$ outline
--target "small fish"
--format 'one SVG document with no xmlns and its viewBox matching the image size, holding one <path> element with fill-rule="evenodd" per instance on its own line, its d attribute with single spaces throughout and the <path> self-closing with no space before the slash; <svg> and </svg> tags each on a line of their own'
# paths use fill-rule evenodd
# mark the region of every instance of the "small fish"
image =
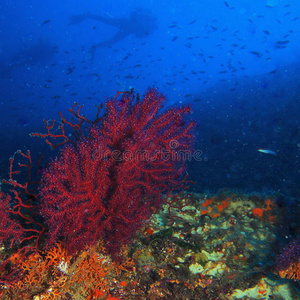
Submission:
<svg viewBox="0 0 300 300">
<path fill-rule="evenodd" d="M 269 74 L 274 74 L 278 71 L 275 69 L 271 71 L 270 70 Z"/>
<path fill-rule="evenodd" d="M 280 45 L 284 45 L 289 43 L 291 41 L 287 40 L 282 40 L 284 41 L 277 41 L 276 44 Z"/>
<path fill-rule="evenodd" d="M 250 51 L 250 53 L 254 55 L 258 58 L 259 58 L 263 55 L 257 51 Z"/>
<path fill-rule="evenodd" d="M 259 152 L 267 154 L 276 155 L 278 154 L 274 151 L 267 149 L 258 149 Z"/>
<path fill-rule="evenodd" d="M 50 22 L 52 20 L 45 20 L 45 21 L 41 23 L 41 26 L 46 24 Z"/>
<path fill-rule="evenodd" d="M 194 24 L 197 20 L 198 19 L 195 19 L 188 24 Z"/>
<path fill-rule="evenodd" d="M 89 75 L 97 77 L 101 77 L 102 76 L 98 73 L 92 73 Z"/>
<path fill-rule="evenodd" d="M 67 74 L 71 74 L 75 68 L 76 67 L 68 67 L 67 70 L 69 70 L 65 73 Z"/>
</svg>

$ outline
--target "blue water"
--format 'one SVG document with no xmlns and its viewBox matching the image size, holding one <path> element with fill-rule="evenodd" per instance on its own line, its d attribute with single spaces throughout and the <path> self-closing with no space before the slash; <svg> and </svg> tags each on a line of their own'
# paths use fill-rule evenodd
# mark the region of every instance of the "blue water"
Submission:
<svg viewBox="0 0 300 300">
<path fill-rule="evenodd" d="M 300 107 L 299 57 L 300 1 L 279 0 L 233 1 L 204 0 L 184 1 L 107 1 L 8 1 L 2 0 L 0 6 L 0 178 L 7 178 L 9 157 L 18 149 L 29 149 L 34 153 L 43 152 L 46 157 L 54 156 L 52 151 L 42 140 L 29 137 L 30 132 L 44 132 L 42 119 L 58 118 L 58 111 L 66 112 L 75 102 L 85 105 L 84 112 L 90 118 L 95 116 L 95 104 L 103 103 L 107 97 L 115 96 L 116 92 L 133 88 L 135 92 L 143 93 L 146 88 L 154 85 L 168 97 L 168 105 L 190 104 L 193 111 L 192 117 L 197 123 L 195 149 L 201 151 L 201 159 L 193 160 L 187 170 L 195 184 L 191 188 L 196 191 L 216 191 L 223 188 L 232 188 L 244 191 L 277 192 L 294 197 L 300 196 L 299 156 L 300 146 L 300 129 L 299 125 Z M 276 155 L 259 152 L 258 148 L 274 151 Z"/>
</svg>

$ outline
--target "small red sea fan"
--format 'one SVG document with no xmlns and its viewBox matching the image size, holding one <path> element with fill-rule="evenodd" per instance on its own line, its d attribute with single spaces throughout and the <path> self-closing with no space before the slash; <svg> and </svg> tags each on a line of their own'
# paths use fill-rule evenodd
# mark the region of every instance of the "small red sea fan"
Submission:
<svg viewBox="0 0 300 300">
<path fill-rule="evenodd" d="M 16 241 L 20 241 L 22 236 L 24 232 L 20 224 L 16 221 L 11 219 L 9 208 L 11 200 L 10 196 L 2 192 L 0 192 L 0 242 L 1 242 L 9 240 L 11 245 Z"/>
<path fill-rule="evenodd" d="M 136 98 L 130 93 L 124 93 L 122 99 L 113 98 L 107 101 L 105 114 L 98 123 L 90 128 L 88 137 L 83 137 L 73 144 L 68 144 L 63 147 L 59 155 L 43 172 L 39 191 L 40 197 L 41 211 L 49 228 L 49 241 L 50 245 L 62 239 L 69 250 L 74 251 L 95 243 L 101 238 L 105 241 L 107 250 L 112 253 L 117 253 L 122 245 L 129 242 L 137 229 L 141 227 L 142 223 L 150 217 L 154 210 L 159 208 L 163 201 L 162 193 L 170 189 L 180 188 L 183 180 L 179 174 L 185 162 L 183 153 L 189 151 L 194 138 L 191 131 L 194 126 L 193 122 L 185 122 L 185 116 L 191 110 L 187 107 L 181 108 L 171 108 L 159 114 L 159 112 L 165 99 L 156 89 L 150 88 L 142 99 Z"/>
</svg>

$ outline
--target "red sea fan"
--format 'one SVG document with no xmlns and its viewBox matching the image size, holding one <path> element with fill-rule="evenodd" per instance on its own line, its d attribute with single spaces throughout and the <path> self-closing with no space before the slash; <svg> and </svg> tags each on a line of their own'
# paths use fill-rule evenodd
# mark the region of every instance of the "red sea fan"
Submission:
<svg viewBox="0 0 300 300">
<path fill-rule="evenodd" d="M 165 97 L 152 87 L 146 93 L 143 99 L 135 99 L 131 93 L 125 93 L 120 101 L 116 97 L 106 102 L 106 112 L 97 124 L 89 128 L 89 137 L 83 137 L 74 143 L 65 145 L 56 159 L 52 161 L 43 172 L 39 191 L 41 211 L 49 228 L 49 246 L 61 239 L 70 251 L 82 249 L 86 245 L 94 244 L 100 239 L 104 239 L 107 250 L 112 253 L 117 253 L 121 246 L 129 242 L 136 231 L 161 205 L 164 200 L 162 193 L 168 190 L 181 188 L 183 180 L 181 174 L 186 157 L 190 152 L 190 148 L 194 138 L 191 131 L 194 126 L 193 122 L 186 122 L 183 117 L 191 111 L 188 107 L 180 108 L 172 108 L 159 114 Z"/>
<path fill-rule="evenodd" d="M 20 242 L 21 238 L 24 233 L 24 232 L 20 224 L 16 221 L 11 219 L 10 212 L 9 208 L 11 203 L 11 197 L 8 195 L 2 192 L 0 192 L 0 242 L 10 240 L 10 244 L 12 245 L 15 241 Z"/>
</svg>

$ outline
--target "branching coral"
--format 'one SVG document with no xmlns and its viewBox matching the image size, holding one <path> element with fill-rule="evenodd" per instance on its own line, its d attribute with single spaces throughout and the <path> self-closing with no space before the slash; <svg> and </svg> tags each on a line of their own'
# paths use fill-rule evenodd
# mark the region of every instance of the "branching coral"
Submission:
<svg viewBox="0 0 300 300">
<path fill-rule="evenodd" d="M 124 262 L 122 263 L 113 260 L 104 254 L 104 248 L 100 242 L 93 247 L 86 248 L 71 259 L 66 250 L 60 243 L 41 254 L 33 253 L 26 258 L 18 256 L 14 256 L 13 264 L 19 264 L 24 276 L 7 288 L 3 294 L 5 300 L 11 297 L 14 299 L 31 299 L 35 295 L 41 295 L 42 299 L 66 299 L 67 295 L 84 299 L 108 299 L 110 294 L 110 290 L 114 290 L 117 293 L 122 294 L 124 289 L 128 288 L 127 282 L 130 278 L 134 278 L 135 263 L 132 259 L 128 258 L 126 248 L 121 252 L 124 257 Z"/>
<path fill-rule="evenodd" d="M 49 246 L 63 238 L 65 247 L 72 251 L 83 249 L 85 245 L 95 244 L 99 239 L 104 239 L 109 253 L 117 253 L 121 246 L 129 242 L 138 228 L 160 207 L 164 200 L 162 193 L 169 189 L 180 189 L 184 180 L 184 156 L 178 153 L 189 151 L 193 138 L 191 131 L 194 126 L 193 122 L 187 122 L 184 118 L 190 111 L 189 107 L 179 108 L 172 108 L 159 114 L 159 111 L 165 99 L 156 89 L 149 89 L 143 98 L 135 99 L 132 93 L 124 93 L 121 99 L 113 98 L 106 102 L 106 112 L 102 118 L 97 119 L 97 125 L 93 125 L 88 131 L 88 137 L 82 137 L 71 144 L 64 128 L 61 124 L 62 135 L 55 135 L 50 132 L 53 126 L 46 123 L 48 134 L 34 134 L 39 136 L 57 138 L 65 136 L 65 141 L 69 143 L 63 147 L 58 157 L 43 171 L 40 188 L 41 212 L 49 227 Z M 72 125 L 76 133 L 80 132 L 82 122 L 86 120 L 80 113 L 72 112 L 79 120 L 79 124 Z M 64 123 L 70 124 L 63 118 Z"/>
</svg>

